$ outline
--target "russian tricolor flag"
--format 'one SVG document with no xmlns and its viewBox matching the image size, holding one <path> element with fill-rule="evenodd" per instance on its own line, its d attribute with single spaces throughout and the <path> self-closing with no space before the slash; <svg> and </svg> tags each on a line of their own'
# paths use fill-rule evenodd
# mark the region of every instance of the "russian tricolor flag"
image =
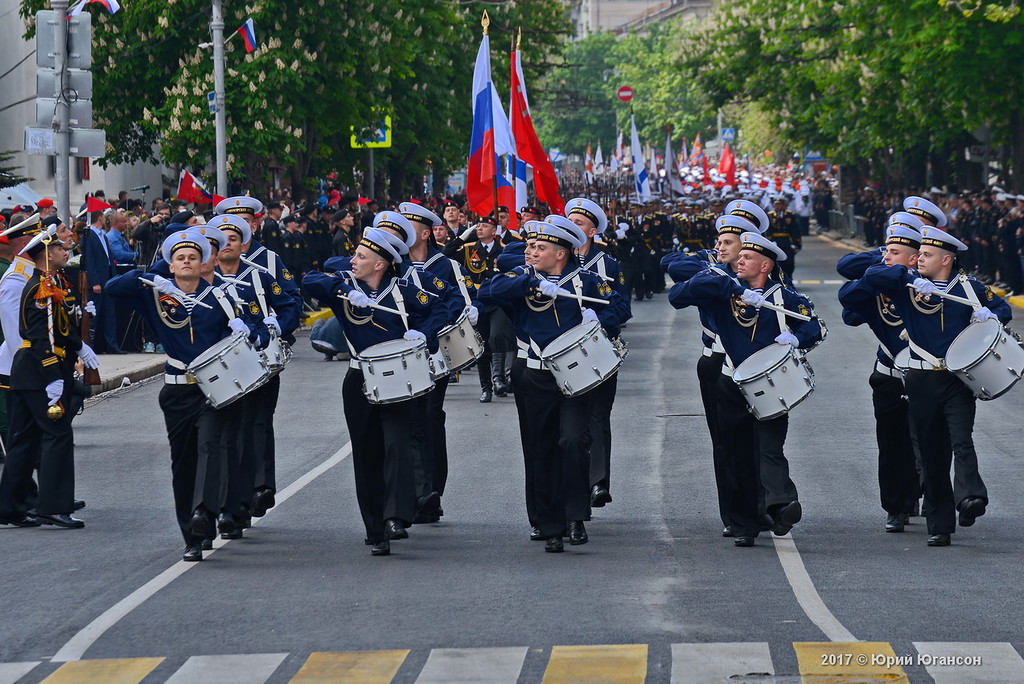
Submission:
<svg viewBox="0 0 1024 684">
<path fill-rule="evenodd" d="M 119 11 L 121 7 L 117 0 L 82 0 L 72 7 L 67 16 L 68 18 L 79 15 L 84 8 L 84 6 L 90 2 L 94 2 L 103 6 L 112 15 Z"/>
<path fill-rule="evenodd" d="M 511 189 L 511 185 L 499 171 L 497 156 L 516 153 L 512 142 L 509 123 L 491 79 L 488 37 L 485 33 L 482 39 L 475 65 L 473 84 L 473 120 L 467 182 L 467 193 L 470 209 L 485 217 L 495 210 L 493 196 L 496 176 L 500 186 Z M 514 190 L 512 196 L 514 202 Z"/>
<path fill-rule="evenodd" d="M 252 18 L 248 18 L 242 26 L 235 31 L 241 35 L 245 45 L 245 49 L 247 53 L 251 53 L 255 51 L 257 47 L 254 29 L 254 22 Z"/>
</svg>

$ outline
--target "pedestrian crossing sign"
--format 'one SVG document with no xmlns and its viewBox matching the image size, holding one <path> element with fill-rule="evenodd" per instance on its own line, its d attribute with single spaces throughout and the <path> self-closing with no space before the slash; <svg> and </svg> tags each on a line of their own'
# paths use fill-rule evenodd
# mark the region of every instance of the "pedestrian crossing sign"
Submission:
<svg viewBox="0 0 1024 684">
<path fill-rule="evenodd" d="M 351 147 L 356 149 L 377 148 L 390 148 L 392 145 L 392 136 L 391 117 L 387 115 L 382 119 L 376 122 L 369 127 L 362 129 L 358 134 L 355 127 L 351 127 Z"/>
</svg>

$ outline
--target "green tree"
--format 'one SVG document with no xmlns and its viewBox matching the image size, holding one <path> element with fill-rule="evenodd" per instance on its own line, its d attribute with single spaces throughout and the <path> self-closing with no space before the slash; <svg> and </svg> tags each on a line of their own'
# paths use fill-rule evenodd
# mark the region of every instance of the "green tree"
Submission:
<svg viewBox="0 0 1024 684">
<path fill-rule="evenodd" d="M 12 187 L 21 183 L 33 180 L 23 176 L 19 173 L 20 167 L 9 163 L 13 158 L 16 153 L 15 151 L 2 151 L 0 154 L 0 188 Z"/>
</svg>

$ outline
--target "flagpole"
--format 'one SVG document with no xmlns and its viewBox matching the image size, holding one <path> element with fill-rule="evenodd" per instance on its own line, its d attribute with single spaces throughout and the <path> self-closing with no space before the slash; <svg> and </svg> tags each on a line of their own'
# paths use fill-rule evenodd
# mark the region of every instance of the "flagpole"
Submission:
<svg viewBox="0 0 1024 684">
<path fill-rule="evenodd" d="M 217 194 L 224 196 L 228 195 L 226 151 L 226 123 L 225 100 L 224 51 L 224 22 L 222 12 L 222 0 L 213 0 L 212 7 L 212 17 L 210 25 L 213 45 L 214 87 L 215 99 L 215 143 L 217 186 Z"/>
<path fill-rule="evenodd" d="M 518 205 L 518 177 L 517 158 L 515 154 L 508 155 L 509 169 L 511 173 L 512 187 L 512 193 Z M 510 73 L 515 70 L 515 54 L 519 47 L 519 41 L 514 41 L 512 47 L 510 65 Z M 515 222 L 515 228 L 518 229 L 517 211 L 518 207 L 514 206 L 509 208 L 510 220 L 510 224 Z M 514 94 L 511 89 L 512 89 L 513 80 L 510 74 L 510 116 L 512 111 Z M 512 133 L 512 139 L 513 149 L 515 149 L 516 142 L 512 128 L 512 122 L 510 118 L 510 133 Z M 497 219 L 498 213 L 497 206 L 497 185 L 495 188 L 495 216 Z M 521 37 L 521 28 L 519 36 Z"/>
<path fill-rule="evenodd" d="M 500 165 L 496 149 L 495 152 L 495 174 L 493 177 L 492 195 L 493 207 L 493 215 L 496 222 L 498 218 L 498 176 Z M 489 35 L 489 26 L 490 22 L 488 13 L 484 9 L 481 20 L 481 24 L 484 36 Z M 490 80 L 490 74 L 488 74 L 488 80 Z M 493 106 L 489 104 L 488 106 Z"/>
</svg>

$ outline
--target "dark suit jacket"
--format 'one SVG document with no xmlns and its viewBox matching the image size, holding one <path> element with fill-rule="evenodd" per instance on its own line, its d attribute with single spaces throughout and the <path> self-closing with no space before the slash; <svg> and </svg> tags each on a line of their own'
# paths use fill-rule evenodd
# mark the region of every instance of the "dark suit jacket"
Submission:
<svg viewBox="0 0 1024 684">
<path fill-rule="evenodd" d="M 84 238 L 82 248 L 83 260 L 90 288 L 96 285 L 105 286 L 107 281 L 117 275 L 113 260 L 108 254 L 101 241 L 106 239 L 98 237 L 91 227 L 87 227 L 84 232 Z"/>
</svg>

